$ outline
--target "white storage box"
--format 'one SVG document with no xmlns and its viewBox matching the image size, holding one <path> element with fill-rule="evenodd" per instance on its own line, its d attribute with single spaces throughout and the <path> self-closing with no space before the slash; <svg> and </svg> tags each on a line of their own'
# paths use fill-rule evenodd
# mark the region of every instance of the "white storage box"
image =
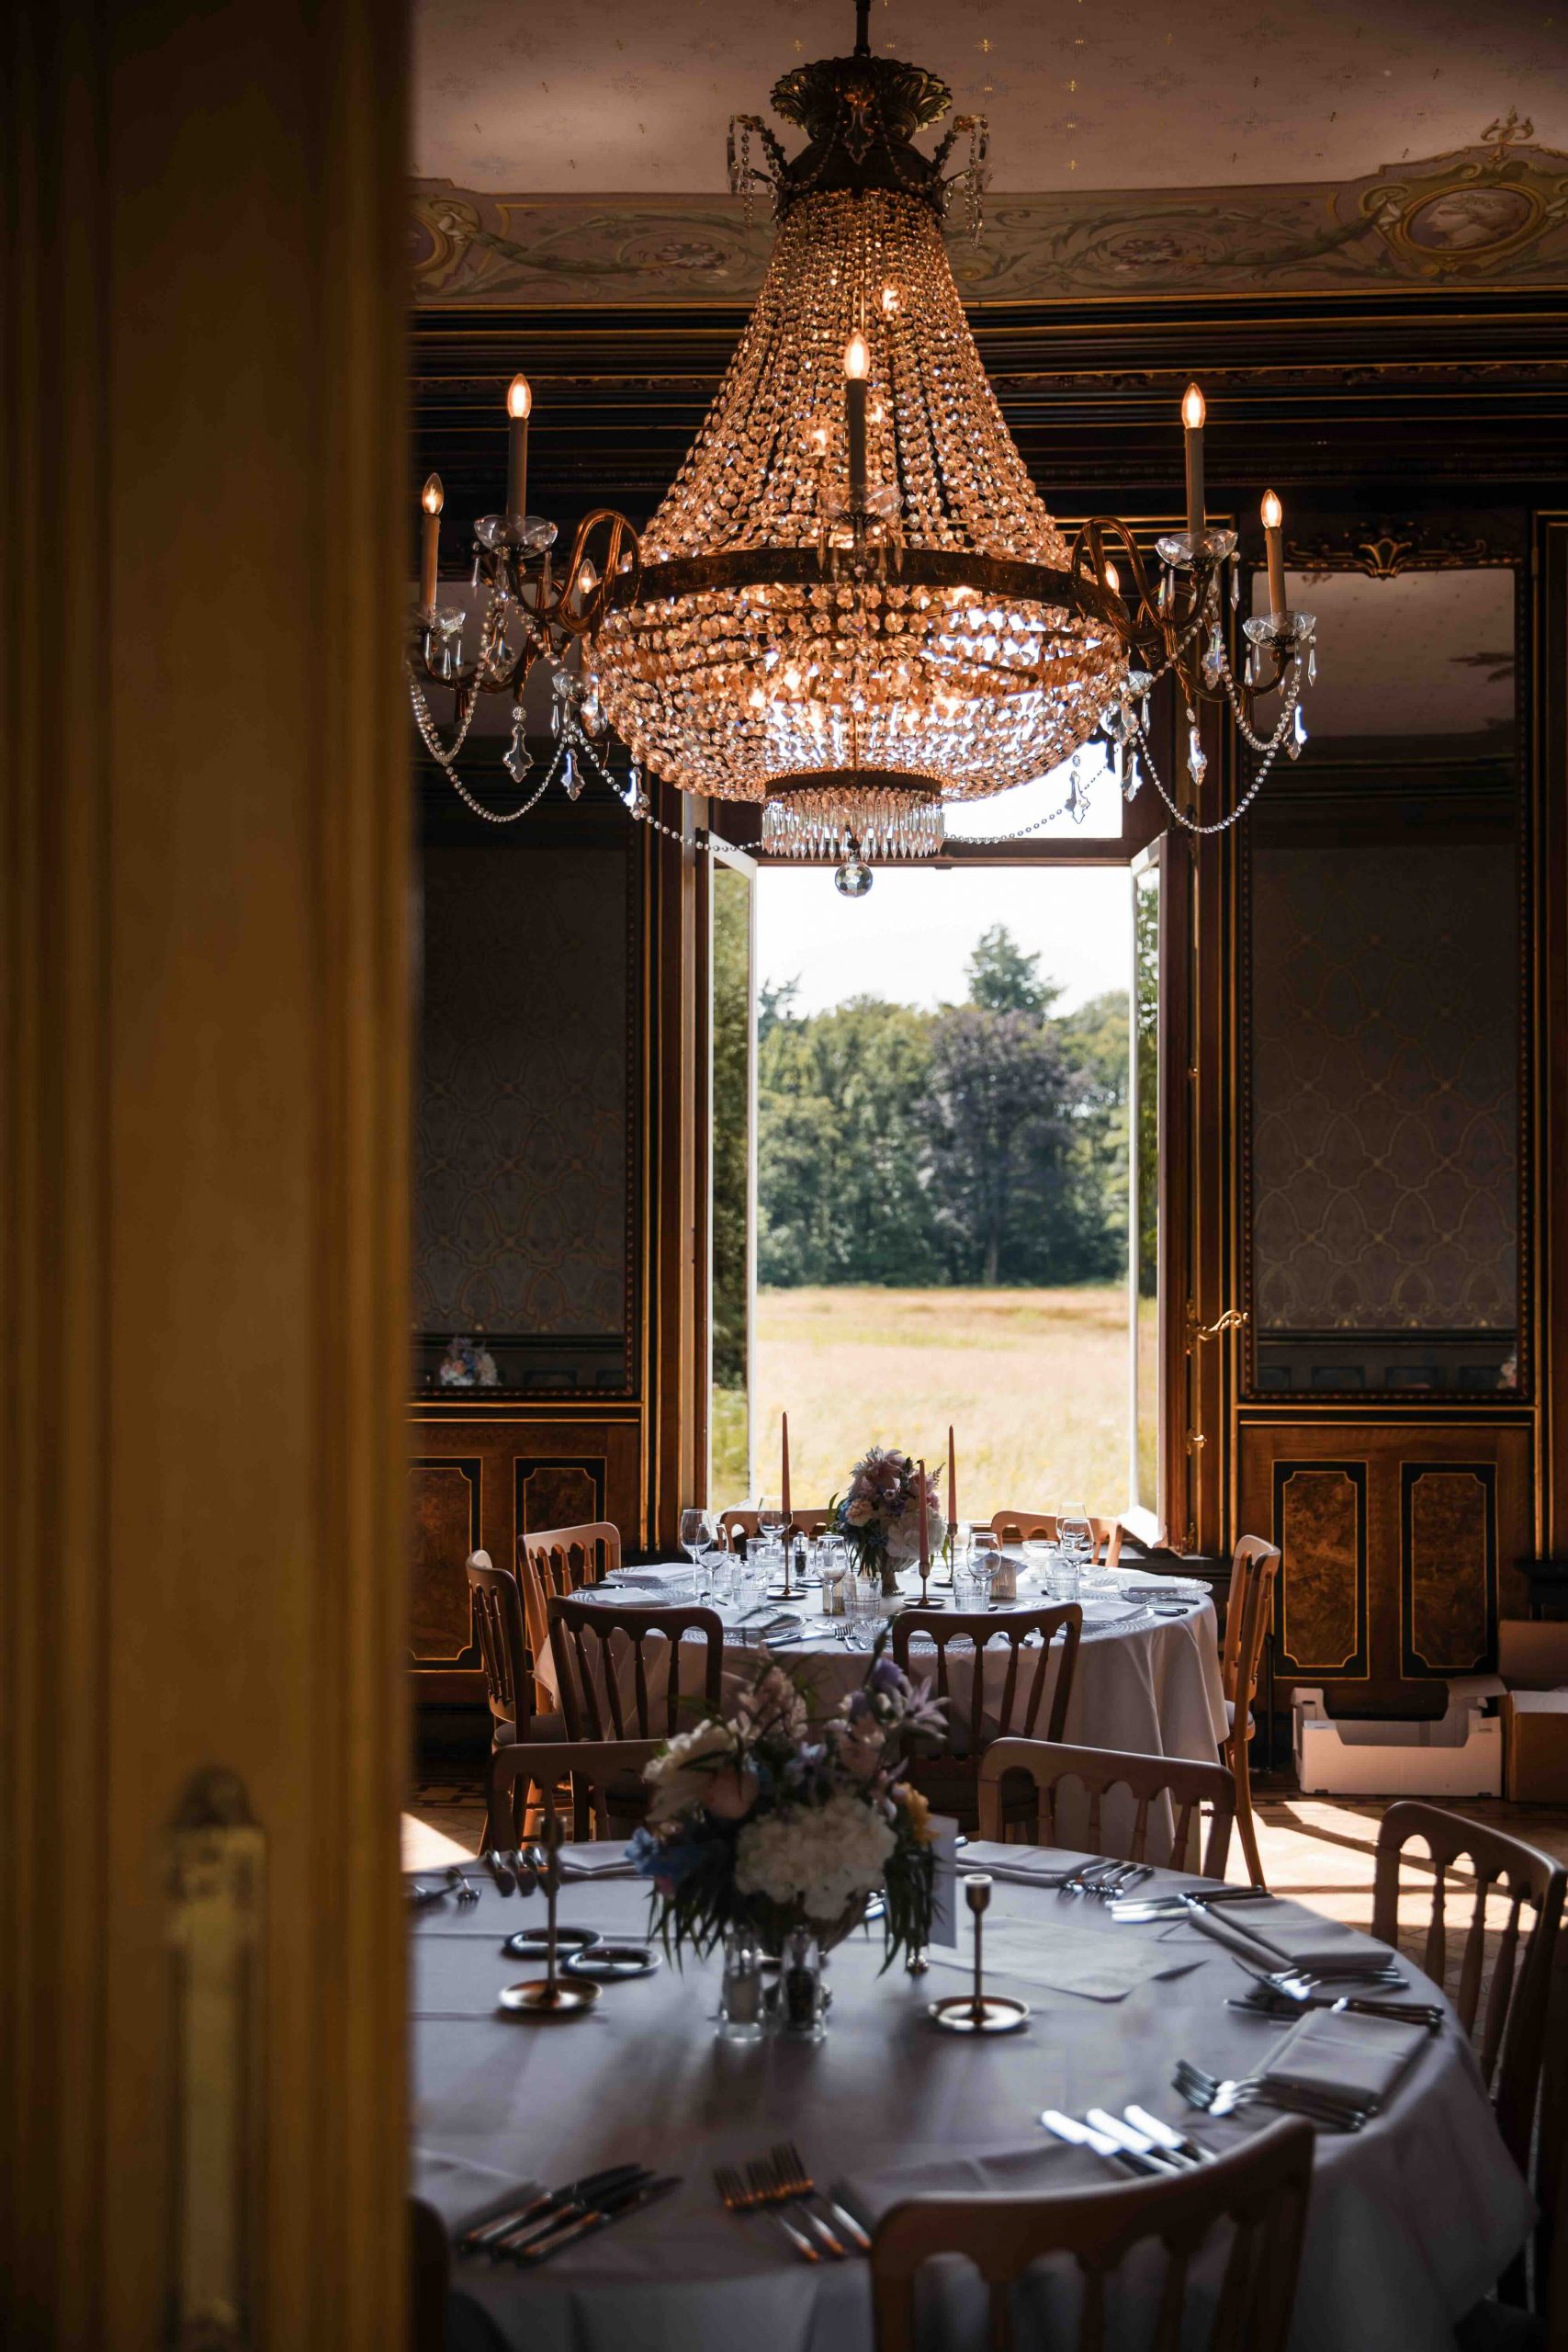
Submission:
<svg viewBox="0 0 1568 2352">
<path fill-rule="evenodd" d="M 1450 1682 L 1446 1713 L 1435 1721 L 1330 1719 L 1320 1690 L 1297 1687 L 1292 1699 L 1294 1757 L 1303 1794 L 1461 1796 L 1499 1795 L 1502 1790 L 1503 1736 L 1495 1704 L 1506 1688 L 1499 1677 L 1473 1677 Z"/>
</svg>

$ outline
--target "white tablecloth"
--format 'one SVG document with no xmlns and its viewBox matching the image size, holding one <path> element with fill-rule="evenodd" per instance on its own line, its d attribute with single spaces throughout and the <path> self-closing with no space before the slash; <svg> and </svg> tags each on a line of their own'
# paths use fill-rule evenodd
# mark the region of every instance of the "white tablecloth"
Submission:
<svg viewBox="0 0 1568 2352">
<path fill-rule="evenodd" d="M 1181 1617 L 1155 1617 L 1143 1608 L 1103 1623 L 1095 1601 L 1085 1602 L 1086 1624 L 1063 1736 L 1069 1743 L 1213 1762 L 1227 1729 L 1213 1603 L 1204 1599 Z M 863 1681 L 869 1660 L 826 1633 L 816 1595 L 794 1610 L 809 1629 L 807 1636 L 780 1646 L 777 1656 L 809 1686 L 817 1713 L 832 1713 L 841 1696 Z M 661 1586 L 689 1592 L 690 1569 L 641 1568 L 626 1572 L 655 1589 L 626 1590 L 626 1602 L 653 1603 Z M 1006 1674 L 1008 1647 L 998 1641 L 987 1652 L 986 1683 L 988 1702 L 999 1699 Z M 748 1681 L 756 1669 L 757 1649 L 738 1645 L 725 1650 L 726 1675 Z M 1137 1600 L 1142 1587 L 1166 1581 L 1129 1570 L 1121 1574 L 1126 1600 L 1110 1605 L 1117 1612 Z M 912 1674 L 934 1676 L 935 1650 L 916 1645 L 909 1656 Z M 954 1650 L 954 1679 L 960 1701 L 968 1702 L 969 1667 Z M 657 1697 L 664 1688 L 657 1653 L 650 1648 L 650 1687 Z M 1043 1732 L 1050 1706 L 1049 1690 L 1042 1705 L 1037 1730 Z M 1041 1606 L 1041 1597 L 1021 1593 L 1021 1607 Z M 541 1664 L 541 1678 L 553 1691 L 547 1662 Z M 622 1687 L 629 1698 L 629 1672 Z M 688 1668 L 683 1687 L 694 1684 Z"/>
<path fill-rule="evenodd" d="M 1048 1939 L 1054 1918 L 1113 1937 L 1161 1938 L 1194 1966 L 1106 2003 L 1014 1984 L 1033 2012 L 1024 2033 L 980 2047 L 936 2034 L 926 2022 L 926 2001 L 955 1982 L 945 1969 L 913 1981 L 898 1966 L 879 1979 L 880 1944 L 857 1936 L 833 1954 L 831 2022 L 824 2043 L 735 2048 L 714 2040 L 716 1970 L 698 1962 L 607 1988 L 585 2022 L 532 2027 L 495 2013 L 498 1989 L 536 1970 L 501 1954 L 504 1932 L 543 1921 L 541 1900 L 503 1902 L 487 1883 L 479 1904 L 461 1913 L 449 1902 L 416 1917 L 412 1929 L 415 2188 L 456 2224 L 521 2178 L 558 2183 L 630 2160 L 683 2176 L 677 2193 L 531 2273 L 464 2258 L 456 2262 L 448 2345 L 471 2352 L 871 2352 L 869 2285 L 863 2262 L 806 2267 L 765 2221 L 728 2217 L 713 2188 L 712 2171 L 793 2137 L 821 2179 L 869 2188 L 868 2203 L 936 2187 L 1042 2188 L 1118 2178 L 1095 2157 L 1047 2140 L 1036 2120 L 1042 2109 L 1140 2103 L 1225 2148 L 1271 2120 L 1259 2109 L 1218 2122 L 1191 2115 L 1168 2086 L 1174 2060 L 1184 2055 L 1219 2075 L 1247 2072 L 1284 2030 L 1224 2006 L 1242 1981 L 1229 1954 L 1189 1927 L 1118 1927 L 1098 1905 L 998 1883 L 992 1915 L 1027 1922 Z M 1425 2048 L 1381 2115 L 1357 2136 L 1320 2135 L 1292 2352 L 1451 2352 L 1454 2322 L 1479 2300 L 1521 2244 L 1530 2221 L 1529 2195 L 1501 2145 L 1470 2051 L 1452 2024 Z M 638 1883 L 573 1884 L 562 1898 L 562 1918 L 619 1934 L 640 1931 L 646 1911 Z M 939 2333 L 942 2352 L 980 2352 L 984 2326 L 961 2313 Z M 1049 2334 L 1025 2326 L 1020 2352 L 1045 2352 Z"/>
</svg>

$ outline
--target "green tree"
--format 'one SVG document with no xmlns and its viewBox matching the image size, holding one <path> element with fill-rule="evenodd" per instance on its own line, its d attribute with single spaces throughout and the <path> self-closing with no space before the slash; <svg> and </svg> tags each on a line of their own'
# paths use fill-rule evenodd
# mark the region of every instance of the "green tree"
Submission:
<svg viewBox="0 0 1568 2352">
<path fill-rule="evenodd" d="M 770 1284 L 883 1283 L 918 1284 L 941 1279 L 941 1260 L 932 1239 L 919 1110 L 930 1069 L 931 1014 L 863 996 L 817 1016 L 775 1022 L 759 1050 L 759 1275 Z"/>
<path fill-rule="evenodd" d="M 971 1005 L 998 1013 L 1020 1012 L 1043 1016 L 1061 991 L 1059 988 L 1038 978 L 1039 955 L 1027 955 L 1020 948 L 1005 926 L 998 924 L 982 933 L 966 967 Z"/>
<path fill-rule="evenodd" d="M 1113 1254 L 1118 1267 L 1124 1262 L 1128 1195 L 1130 1008 L 1127 991 L 1112 989 L 1053 1022 L 1069 1060 L 1083 1080 L 1083 1092 L 1074 1116 L 1077 1181 L 1085 1190 L 1084 1216 L 1104 1224 L 1108 1260 Z"/>
<path fill-rule="evenodd" d="M 952 1280 L 985 1285 L 1081 1280 L 1087 1269 L 1084 1205 L 1073 1167 L 1075 1113 L 1083 1099 L 1084 1084 L 1054 1029 L 1034 1012 L 969 1006 L 947 1009 L 938 1019 L 931 1043 L 931 1078 L 925 1111 L 937 1225 Z"/>
</svg>

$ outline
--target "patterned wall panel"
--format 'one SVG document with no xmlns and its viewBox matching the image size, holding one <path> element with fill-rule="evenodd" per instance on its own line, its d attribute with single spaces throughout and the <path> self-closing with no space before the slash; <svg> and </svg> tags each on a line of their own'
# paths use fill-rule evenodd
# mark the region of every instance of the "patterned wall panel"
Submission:
<svg viewBox="0 0 1568 2352">
<path fill-rule="evenodd" d="M 1261 1346 L 1272 1332 L 1498 1334 L 1497 1363 L 1509 1349 L 1517 1314 L 1517 870 L 1512 846 L 1489 841 L 1434 844 L 1358 842 L 1354 856 L 1324 842 L 1258 842 L 1252 851 L 1252 1313 Z"/>
<path fill-rule="evenodd" d="M 481 1504 L 481 1464 L 477 1458 L 447 1459 L 419 1457 L 410 1463 L 412 1518 L 409 1649 L 416 1666 L 468 1666 L 478 1662 L 465 1570 L 466 1558 L 480 1544 Z"/>
<path fill-rule="evenodd" d="M 1358 1679 L 1368 1674 L 1367 1466 L 1364 1461 L 1325 1463 L 1280 1460 L 1273 1464 L 1273 1538 L 1282 1554 L 1277 1606 L 1278 1670 L 1285 1676 Z"/>
<path fill-rule="evenodd" d="M 600 1521 L 605 1517 L 606 1459 L 604 1455 L 568 1459 L 518 1455 L 515 1464 L 516 1526 L 520 1533 Z"/>
<path fill-rule="evenodd" d="M 455 1332 L 484 1332 L 505 1385 L 525 1385 L 536 1365 L 543 1384 L 626 1387 L 628 1360 L 630 1238 L 635 1169 L 630 1114 L 637 1024 L 630 940 L 631 867 L 625 849 L 538 845 L 525 854 L 499 854 L 488 847 L 430 845 L 423 854 L 424 955 L 414 1195 L 413 1318 L 427 1345 Z M 573 1359 L 572 1339 L 589 1342 L 583 1365 Z"/>
<path fill-rule="evenodd" d="M 1482 1671 L 1491 1668 L 1496 1654 L 1497 1586 L 1496 1468 L 1490 1463 L 1438 1464 L 1407 1461 L 1401 1464 L 1401 1554 L 1403 1672 L 1415 1679 Z"/>
</svg>

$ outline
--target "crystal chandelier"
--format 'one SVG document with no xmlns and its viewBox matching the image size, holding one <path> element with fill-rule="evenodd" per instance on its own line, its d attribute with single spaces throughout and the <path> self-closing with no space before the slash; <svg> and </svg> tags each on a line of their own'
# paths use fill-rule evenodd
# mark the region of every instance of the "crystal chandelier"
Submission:
<svg viewBox="0 0 1568 2352">
<path fill-rule="evenodd" d="M 454 767 L 479 692 L 515 689 L 510 773 L 526 770 L 520 682 L 540 653 L 557 662 L 554 774 L 577 789 L 580 760 L 607 777 L 604 739 L 613 728 L 632 755 L 626 806 L 649 819 L 643 768 L 690 793 L 761 805 L 762 846 L 772 854 L 839 862 L 838 887 L 853 897 L 871 886 L 869 860 L 931 856 L 943 845 L 944 808 L 1039 778 L 1100 741 L 1129 800 L 1147 769 L 1176 822 L 1196 834 L 1221 831 L 1244 813 L 1281 747 L 1296 757 L 1305 739 L 1300 700 L 1313 664 L 1313 616 L 1286 609 L 1279 500 L 1264 498 L 1269 612 L 1244 623 L 1250 648 L 1245 678 L 1231 674 L 1224 609 L 1240 596 L 1235 533 L 1208 526 L 1203 497 L 1203 398 L 1194 384 L 1184 398 L 1187 527 L 1157 539 L 1157 578 L 1125 524 L 1097 516 L 1068 540 L 1037 494 L 984 373 L 946 257 L 942 225 L 954 189 L 964 188 L 976 235 L 987 146 L 984 120 L 960 116 L 929 157 L 913 140 L 949 110 L 950 91 L 924 69 L 870 54 L 867 0 L 858 0 L 855 53 L 798 68 L 774 85 L 773 107 L 807 135 L 793 160 L 757 117 L 730 124 L 731 187 L 770 187 L 779 234 L 752 315 L 700 435 L 641 540 L 608 509 L 587 518 L 558 584 L 550 583 L 551 526 L 524 514 L 514 409 L 509 514 L 479 524 L 474 573 L 491 585 L 475 658 L 464 660 L 460 614 L 436 608 L 431 537 L 409 662 L 416 711 L 428 745 L 474 807 Z M 1201 706 L 1224 699 L 1258 763 L 1229 812 L 1203 820 Z M 1150 743 L 1149 696 L 1169 676 L 1185 714 L 1188 791 L 1178 800 L 1159 775 Z M 441 748 L 421 682 L 453 684 L 456 741 Z M 1257 698 L 1277 691 L 1280 704 L 1267 735 L 1255 724 Z M 947 158 L 967 130 L 968 163 L 949 175 Z M 1085 811 L 1075 767 L 1063 811 Z M 600 565 L 586 554 L 592 532 L 606 534 Z"/>
</svg>

